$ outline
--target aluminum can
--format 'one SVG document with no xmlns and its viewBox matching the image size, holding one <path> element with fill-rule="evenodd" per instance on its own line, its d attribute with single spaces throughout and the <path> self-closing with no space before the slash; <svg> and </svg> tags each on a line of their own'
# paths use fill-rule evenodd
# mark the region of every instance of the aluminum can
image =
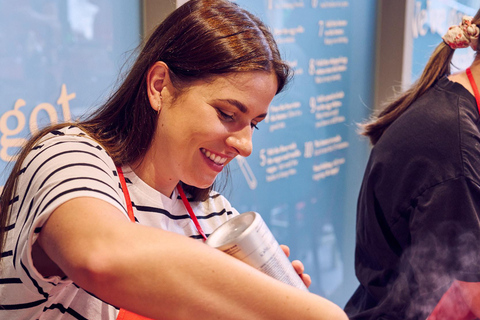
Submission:
<svg viewBox="0 0 480 320">
<path fill-rule="evenodd" d="M 300 276 L 295 271 L 290 261 L 283 251 L 270 230 L 262 218 L 260 214 L 250 211 L 241 214 L 225 222 L 212 232 L 206 241 L 209 246 L 216 248 L 246 263 L 272 277 L 283 282 L 303 290 L 308 291 Z"/>
</svg>

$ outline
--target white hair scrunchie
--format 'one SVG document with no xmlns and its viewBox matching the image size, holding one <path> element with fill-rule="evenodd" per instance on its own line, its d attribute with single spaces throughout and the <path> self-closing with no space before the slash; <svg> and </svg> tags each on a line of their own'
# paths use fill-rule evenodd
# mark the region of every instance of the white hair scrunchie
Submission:
<svg viewBox="0 0 480 320">
<path fill-rule="evenodd" d="M 470 46 L 472 49 L 476 51 L 480 32 L 479 27 L 472 23 L 472 17 L 468 16 L 463 16 L 461 24 L 457 26 L 451 26 L 448 30 L 446 34 L 442 37 L 443 41 L 453 49 L 462 48 L 466 48 Z"/>
</svg>

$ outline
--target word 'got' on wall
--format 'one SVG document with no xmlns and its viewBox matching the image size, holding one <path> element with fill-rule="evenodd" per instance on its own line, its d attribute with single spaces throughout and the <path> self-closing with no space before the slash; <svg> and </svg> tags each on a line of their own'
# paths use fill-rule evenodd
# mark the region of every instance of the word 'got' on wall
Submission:
<svg viewBox="0 0 480 320">
<path fill-rule="evenodd" d="M 16 157 L 16 152 L 26 141 L 25 134 L 21 133 L 25 130 L 27 116 L 23 113 L 27 103 L 24 99 L 18 98 L 12 109 L 3 113 L 0 118 L 0 129 L 1 135 L 0 142 L 1 146 L 0 155 L 0 159 L 6 162 L 14 161 Z M 33 108 L 28 118 L 29 134 L 33 135 L 39 130 L 39 114 L 43 112 L 47 115 L 50 123 L 55 124 L 59 122 L 58 119 L 59 110 L 50 103 L 45 102 L 39 104 Z M 63 117 L 62 121 L 71 121 L 70 105 L 69 102 L 76 97 L 76 93 L 67 93 L 67 87 L 63 83 L 60 94 L 56 102 L 57 106 L 60 107 Z M 9 127 L 13 124 L 13 128 Z"/>
</svg>

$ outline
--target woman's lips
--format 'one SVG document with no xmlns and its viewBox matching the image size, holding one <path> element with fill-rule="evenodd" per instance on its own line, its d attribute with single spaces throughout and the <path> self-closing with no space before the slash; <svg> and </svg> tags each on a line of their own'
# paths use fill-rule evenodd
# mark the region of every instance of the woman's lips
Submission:
<svg viewBox="0 0 480 320">
<path fill-rule="evenodd" d="M 225 157 L 223 157 L 214 153 L 203 148 L 200 149 L 203 154 L 213 162 L 218 165 L 219 165 L 223 166 L 228 159 Z"/>
</svg>

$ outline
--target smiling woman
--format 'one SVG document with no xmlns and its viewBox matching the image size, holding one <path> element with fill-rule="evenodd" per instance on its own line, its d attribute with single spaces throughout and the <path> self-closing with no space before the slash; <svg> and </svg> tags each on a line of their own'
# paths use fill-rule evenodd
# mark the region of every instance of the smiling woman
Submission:
<svg viewBox="0 0 480 320">
<path fill-rule="evenodd" d="M 156 132 L 151 144 L 144 157 L 132 166 L 136 174 L 145 182 L 164 194 L 170 195 L 179 181 L 195 187 L 207 188 L 212 185 L 218 173 L 234 158 L 238 155 L 245 157 L 250 156 L 252 149 L 252 134 L 256 125 L 265 118 L 270 103 L 277 91 L 277 82 L 274 73 L 265 71 L 247 71 L 239 73 L 231 73 L 207 80 L 200 80 L 192 83 L 184 93 L 178 94 L 170 79 L 167 64 L 158 61 L 150 68 L 147 78 L 148 93 L 150 104 L 159 113 Z M 150 168 L 156 168 L 156 175 L 151 175 Z"/>
<path fill-rule="evenodd" d="M 213 190 L 213 184 L 218 174 L 236 155 L 247 156 L 252 152 L 252 135 L 258 123 L 266 117 L 268 106 L 275 95 L 282 90 L 289 77 L 289 69 L 281 59 L 271 33 L 259 19 L 229 1 L 219 0 L 191 0 L 175 11 L 156 29 L 141 51 L 136 61 L 118 89 L 104 105 L 83 121 L 59 124 L 42 130 L 25 145 L 0 197 L 1 217 L 0 319 L 138 319 L 136 314 L 156 319 L 347 319 L 339 307 L 321 297 L 289 286 L 197 240 L 206 237 L 218 226 L 238 213 L 223 196 Z M 303 265 L 297 260 L 294 267 L 306 284 L 310 284 L 309 276 L 303 273 Z"/>
</svg>

